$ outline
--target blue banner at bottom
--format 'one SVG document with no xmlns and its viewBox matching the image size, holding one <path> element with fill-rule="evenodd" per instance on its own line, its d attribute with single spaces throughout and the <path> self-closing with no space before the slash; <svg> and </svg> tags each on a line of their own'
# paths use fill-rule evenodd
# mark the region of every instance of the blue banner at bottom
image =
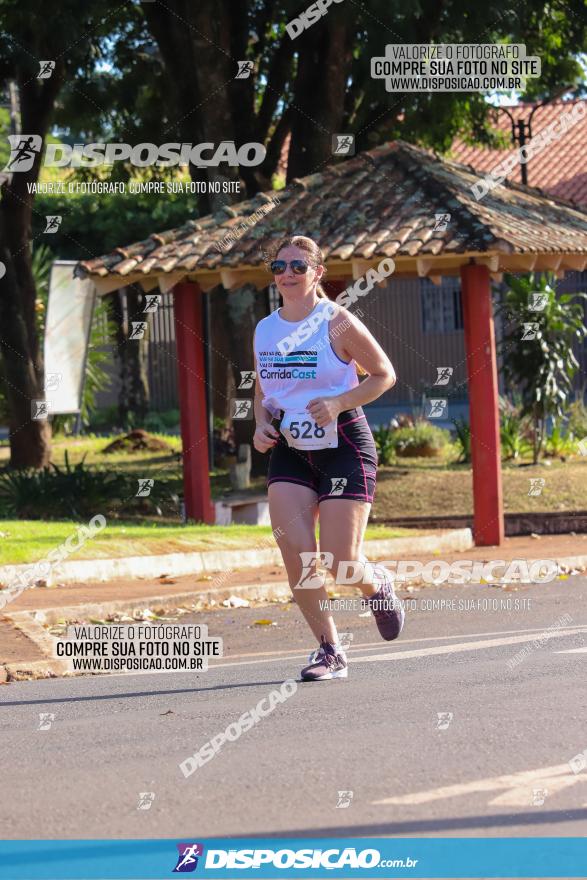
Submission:
<svg viewBox="0 0 587 880">
<path fill-rule="evenodd" d="M 197 878 L 252 878 L 366 878 L 526 878 L 583 878 L 587 876 L 587 838 L 365 838 L 305 839 L 283 838 L 184 838 L 174 840 L 21 840 L 0 842 L 0 880 L 166 880 L 184 874 Z"/>
</svg>

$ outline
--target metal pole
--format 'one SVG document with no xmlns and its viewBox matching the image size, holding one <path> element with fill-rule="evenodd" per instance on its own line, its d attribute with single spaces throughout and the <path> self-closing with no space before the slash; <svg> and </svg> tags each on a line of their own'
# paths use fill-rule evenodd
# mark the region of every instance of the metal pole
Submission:
<svg viewBox="0 0 587 880">
<path fill-rule="evenodd" d="M 517 135 L 518 144 L 520 149 L 524 147 L 526 143 L 526 123 L 524 119 L 520 118 L 518 121 L 518 137 Z M 520 162 L 522 184 L 526 185 L 528 184 L 527 169 L 527 162 Z"/>
<path fill-rule="evenodd" d="M 202 294 L 203 308 L 204 339 L 205 361 L 206 395 L 207 422 L 208 424 L 208 438 L 209 466 L 212 471 L 214 465 L 214 450 L 212 392 L 213 372 L 211 338 L 211 310 L 209 294 Z"/>
</svg>

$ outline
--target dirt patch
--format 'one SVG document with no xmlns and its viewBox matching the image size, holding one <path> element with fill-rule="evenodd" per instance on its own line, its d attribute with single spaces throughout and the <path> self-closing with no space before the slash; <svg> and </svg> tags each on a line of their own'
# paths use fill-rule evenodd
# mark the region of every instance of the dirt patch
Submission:
<svg viewBox="0 0 587 880">
<path fill-rule="evenodd" d="M 25 661 L 36 661 L 45 659 L 45 656 L 39 647 L 28 637 L 23 633 L 10 621 L 3 617 L 0 621 L 0 667 L 4 664 Z"/>
<path fill-rule="evenodd" d="M 376 492 L 372 520 L 384 522 L 418 516 L 455 515 L 473 514 L 472 471 L 470 465 L 437 466 L 434 459 L 411 460 L 409 466 L 401 465 L 378 468 Z M 564 463 L 554 460 L 533 465 L 524 462 L 524 466 L 507 463 L 502 466 L 504 508 L 507 513 L 572 513 L 585 507 L 583 500 L 587 495 L 587 458 L 583 457 Z M 536 493 L 530 494 L 534 479 L 538 482 Z"/>
<path fill-rule="evenodd" d="M 113 441 L 106 447 L 102 450 L 102 454 L 107 454 L 117 452 L 156 451 L 163 451 L 171 453 L 174 451 L 170 445 L 164 441 L 151 435 L 143 429 L 135 429 L 124 436 L 120 437 Z"/>
</svg>

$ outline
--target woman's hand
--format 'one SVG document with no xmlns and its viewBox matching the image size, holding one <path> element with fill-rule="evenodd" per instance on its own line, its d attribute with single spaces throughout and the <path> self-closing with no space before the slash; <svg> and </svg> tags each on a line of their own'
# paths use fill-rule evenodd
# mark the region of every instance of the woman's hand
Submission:
<svg viewBox="0 0 587 880">
<path fill-rule="evenodd" d="M 277 439 L 279 435 L 270 422 L 257 424 L 253 440 L 254 447 L 259 453 L 264 453 L 277 444 Z"/>
<path fill-rule="evenodd" d="M 318 426 L 324 427 L 335 420 L 342 411 L 341 403 L 337 397 L 322 397 L 313 399 L 309 402 L 306 408 Z"/>
</svg>

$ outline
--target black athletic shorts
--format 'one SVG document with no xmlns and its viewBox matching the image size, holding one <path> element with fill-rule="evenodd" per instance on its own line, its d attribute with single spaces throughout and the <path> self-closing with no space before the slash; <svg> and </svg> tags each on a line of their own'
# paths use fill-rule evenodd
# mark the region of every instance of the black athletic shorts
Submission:
<svg viewBox="0 0 587 880">
<path fill-rule="evenodd" d="M 373 502 L 378 460 L 373 436 L 363 411 L 361 407 L 340 413 L 338 419 L 339 447 L 320 450 L 301 450 L 290 447 L 281 432 L 277 444 L 272 448 L 268 473 L 268 485 L 278 482 L 288 482 L 307 486 L 317 493 L 319 502 L 326 499 L 335 498 Z"/>
</svg>

